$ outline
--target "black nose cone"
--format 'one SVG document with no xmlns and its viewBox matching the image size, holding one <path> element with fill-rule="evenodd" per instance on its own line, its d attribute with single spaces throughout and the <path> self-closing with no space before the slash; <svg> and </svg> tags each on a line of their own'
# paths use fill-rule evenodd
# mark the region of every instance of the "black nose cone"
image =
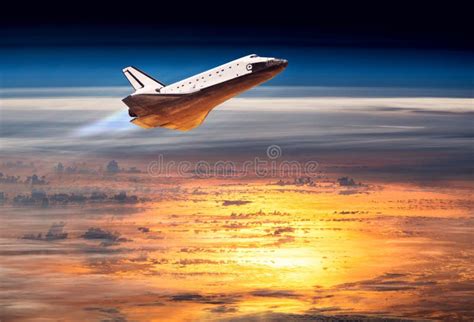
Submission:
<svg viewBox="0 0 474 322">
<path fill-rule="evenodd" d="M 267 67 L 275 67 L 284 68 L 288 65 L 288 61 L 284 59 L 273 59 L 271 60 L 270 60 L 266 63 Z"/>
</svg>

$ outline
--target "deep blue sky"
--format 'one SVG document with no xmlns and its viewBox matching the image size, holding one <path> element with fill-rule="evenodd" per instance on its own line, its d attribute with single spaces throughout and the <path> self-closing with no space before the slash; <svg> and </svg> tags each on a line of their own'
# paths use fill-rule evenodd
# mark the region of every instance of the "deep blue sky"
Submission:
<svg viewBox="0 0 474 322">
<path fill-rule="evenodd" d="M 34 2 L 27 5 L 18 1 L 5 3 L 2 8 L 6 13 L 0 21 L 0 86 L 4 88 L 21 87 L 123 86 L 128 85 L 121 73 L 122 67 L 136 65 L 167 84 L 250 53 L 289 59 L 288 69 L 268 84 L 275 85 L 342 86 L 473 89 L 474 49 L 472 42 L 471 10 L 459 3 L 410 2 L 398 1 L 394 3 L 377 1 L 327 2 L 312 5 L 307 1 L 294 0 L 286 3 L 270 2 L 210 3 L 203 1 L 191 3 L 152 1 L 109 3 L 85 0 L 78 2 Z"/>
<path fill-rule="evenodd" d="M 473 89 L 474 62 L 473 55 L 467 51 L 424 49 L 314 47 L 294 46 L 290 47 L 276 46 L 259 46 L 251 44 L 234 47 L 221 45 L 197 46 L 88 46 L 6 47 L 0 53 L 1 87 L 5 88 L 18 87 L 62 87 L 85 86 L 128 86 L 127 82 L 120 70 L 129 65 L 134 65 L 148 72 L 165 83 L 170 83 L 236 58 L 252 53 L 267 56 L 281 57 L 289 60 L 289 66 L 286 71 L 267 84 L 272 85 L 339 86 L 415 87 Z"/>
</svg>

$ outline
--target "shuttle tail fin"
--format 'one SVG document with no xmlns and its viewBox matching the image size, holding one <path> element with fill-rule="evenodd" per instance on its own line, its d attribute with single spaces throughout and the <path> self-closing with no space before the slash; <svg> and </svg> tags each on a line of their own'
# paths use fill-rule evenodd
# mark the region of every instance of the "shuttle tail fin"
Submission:
<svg viewBox="0 0 474 322">
<path fill-rule="evenodd" d="M 142 88 L 149 87 L 156 89 L 159 89 L 165 86 L 165 85 L 152 77 L 141 71 L 137 67 L 130 66 L 123 69 L 123 72 L 126 77 L 134 89 L 137 90 Z"/>
</svg>

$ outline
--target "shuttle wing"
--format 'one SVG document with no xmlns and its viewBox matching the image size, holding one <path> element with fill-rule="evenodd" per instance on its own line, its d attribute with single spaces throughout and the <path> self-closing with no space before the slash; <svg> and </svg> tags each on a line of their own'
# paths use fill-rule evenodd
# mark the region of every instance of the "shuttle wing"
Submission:
<svg viewBox="0 0 474 322">
<path fill-rule="evenodd" d="M 164 95 L 160 94 L 130 95 L 122 100 L 130 109 L 133 113 L 135 117 L 131 122 L 143 128 L 166 127 L 164 128 L 175 129 L 185 131 L 192 129 L 200 125 L 215 106 L 215 102 L 201 99 L 194 95 L 199 95 L 200 90 L 187 94 L 178 94 Z"/>
<path fill-rule="evenodd" d="M 202 123 L 209 114 L 210 110 L 206 111 L 200 111 L 196 113 L 191 117 L 190 116 L 184 117 L 181 115 L 178 116 L 153 114 L 136 118 L 130 121 L 134 124 L 143 128 L 153 128 L 157 126 L 176 130 L 187 131 L 197 127 Z"/>
</svg>

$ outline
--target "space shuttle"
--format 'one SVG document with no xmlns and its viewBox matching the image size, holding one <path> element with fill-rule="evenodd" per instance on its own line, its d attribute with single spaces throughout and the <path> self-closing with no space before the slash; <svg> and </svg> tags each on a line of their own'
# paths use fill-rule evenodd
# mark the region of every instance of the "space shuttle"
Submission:
<svg viewBox="0 0 474 322">
<path fill-rule="evenodd" d="M 130 66 L 123 69 L 124 75 L 136 91 L 122 100 L 128 107 L 132 123 L 143 128 L 151 128 L 160 127 L 177 130 L 187 131 L 195 128 L 202 124 L 212 109 L 227 100 L 272 78 L 285 69 L 288 64 L 287 60 L 274 58 L 262 57 L 253 54 L 235 60 L 169 85 L 164 84 L 135 67 Z"/>
</svg>

